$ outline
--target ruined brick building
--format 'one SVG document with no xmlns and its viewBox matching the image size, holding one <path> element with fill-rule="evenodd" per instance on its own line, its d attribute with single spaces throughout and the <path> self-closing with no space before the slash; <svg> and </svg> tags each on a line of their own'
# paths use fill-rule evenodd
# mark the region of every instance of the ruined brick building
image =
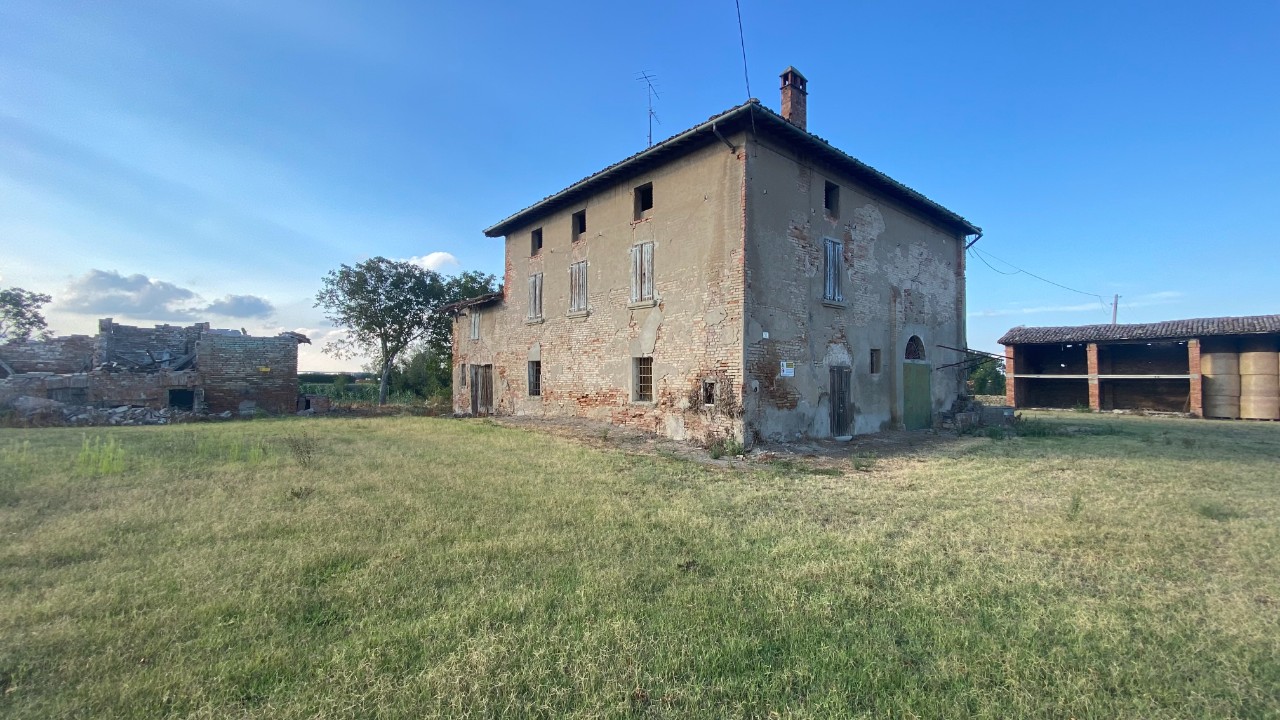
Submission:
<svg viewBox="0 0 1280 720">
<path fill-rule="evenodd" d="M 144 328 L 122 325 L 108 318 L 100 320 L 98 336 L 76 335 L 0 345 L 0 406 L 22 396 L 52 399 L 72 405 L 103 407 L 127 405 L 160 409 L 167 407 L 216 413 L 246 412 L 294 413 L 298 403 L 297 357 L 299 343 L 310 341 L 295 332 L 272 337 L 251 337 L 241 331 L 211 329 L 207 322 L 185 327 L 166 325 Z"/>
<path fill-rule="evenodd" d="M 848 435 L 901 427 L 928 428 L 962 388 L 961 369 L 940 367 L 962 358 L 948 348 L 965 348 L 965 240 L 981 231 L 965 219 L 837 149 L 806 130 L 807 80 L 792 67 L 782 74 L 782 113 L 775 113 L 753 99 L 553 194 L 485 230 L 488 237 L 505 237 L 505 290 L 454 306 L 454 404 L 457 412 L 588 417 L 644 427 L 682 440 L 732 436 L 745 442 Z"/>
</svg>

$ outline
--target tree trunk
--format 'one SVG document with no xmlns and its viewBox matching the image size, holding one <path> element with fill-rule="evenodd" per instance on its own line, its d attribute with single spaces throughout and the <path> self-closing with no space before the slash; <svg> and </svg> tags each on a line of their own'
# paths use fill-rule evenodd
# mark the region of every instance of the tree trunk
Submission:
<svg viewBox="0 0 1280 720">
<path fill-rule="evenodd" d="M 379 406 L 386 405 L 387 401 L 389 375 L 392 363 L 389 359 L 383 362 L 379 391 Z"/>
</svg>

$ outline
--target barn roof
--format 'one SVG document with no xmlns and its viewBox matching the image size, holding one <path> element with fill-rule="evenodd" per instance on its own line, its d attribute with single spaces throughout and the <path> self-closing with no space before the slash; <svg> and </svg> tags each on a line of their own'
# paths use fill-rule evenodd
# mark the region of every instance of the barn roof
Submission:
<svg viewBox="0 0 1280 720">
<path fill-rule="evenodd" d="M 1005 345 L 1109 341 L 1183 339 L 1217 336 L 1271 333 L 1280 333 L 1280 315 L 1260 315 L 1256 316 L 1200 318 L 1137 324 L 1098 325 L 1046 327 L 1016 327 L 1003 334 L 998 343 Z"/>
</svg>

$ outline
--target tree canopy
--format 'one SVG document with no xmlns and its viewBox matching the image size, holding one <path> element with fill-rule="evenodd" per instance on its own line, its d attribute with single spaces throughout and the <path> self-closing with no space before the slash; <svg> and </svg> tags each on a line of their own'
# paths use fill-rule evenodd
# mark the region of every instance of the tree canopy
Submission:
<svg viewBox="0 0 1280 720">
<path fill-rule="evenodd" d="M 46 320 L 41 312 L 41 307 L 52 300 L 49 295 L 27 291 L 21 288 L 15 287 L 0 290 L 0 343 L 26 341 L 34 335 L 37 339 L 44 339 L 50 336 Z"/>
<path fill-rule="evenodd" d="M 447 278 L 412 263 L 375 257 L 353 266 L 343 265 L 323 277 L 323 287 L 316 297 L 316 307 L 322 308 L 330 321 L 349 330 L 346 338 L 327 344 L 323 351 L 336 357 L 369 356 L 380 371 L 379 403 L 385 405 L 389 378 L 398 356 L 415 344 L 423 345 L 439 361 L 451 357 L 452 319 L 439 310 L 447 304 L 492 291 L 495 277 L 472 271 Z"/>
<path fill-rule="evenodd" d="M 976 366 L 972 368 L 969 374 L 969 380 L 973 394 L 982 395 L 1004 395 L 1006 390 L 1006 378 L 1004 374 L 1004 361 L 992 358 L 978 362 Z"/>
</svg>

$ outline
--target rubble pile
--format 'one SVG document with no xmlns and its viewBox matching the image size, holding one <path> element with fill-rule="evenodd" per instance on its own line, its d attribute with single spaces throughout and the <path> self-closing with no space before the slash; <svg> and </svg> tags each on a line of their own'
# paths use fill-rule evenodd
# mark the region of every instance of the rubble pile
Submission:
<svg viewBox="0 0 1280 720">
<path fill-rule="evenodd" d="M 51 426 L 120 426 L 157 425 L 225 419 L 230 419 L 233 414 L 229 411 L 218 414 L 199 413 L 172 408 L 157 409 L 124 405 L 111 408 L 98 408 L 69 404 L 49 399 L 24 396 L 15 399 L 4 408 L 13 414 L 13 420 L 22 425 Z"/>
</svg>

